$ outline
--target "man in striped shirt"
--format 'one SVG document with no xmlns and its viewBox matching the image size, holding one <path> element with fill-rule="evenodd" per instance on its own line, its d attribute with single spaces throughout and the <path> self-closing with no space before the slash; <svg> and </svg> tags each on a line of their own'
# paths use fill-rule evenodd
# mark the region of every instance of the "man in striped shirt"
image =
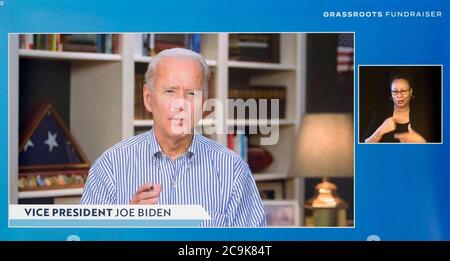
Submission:
<svg viewBox="0 0 450 261">
<path fill-rule="evenodd" d="M 143 134 L 124 140 L 103 153 L 90 168 L 88 178 L 81 201 L 82 204 L 161 204 L 202 205 L 212 218 L 203 222 L 201 226 L 230 227 L 246 227 L 265 226 L 266 222 L 264 208 L 249 167 L 238 155 L 224 146 L 203 136 L 194 133 L 194 128 L 202 114 L 202 106 L 207 96 L 207 87 L 209 80 L 209 68 L 202 56 L 187 49 L 175 48 L 161 52 L 152 59 L 146 73 L 146 83 L 143 89 L 143 96 L 146 109 L 153 113 L 153 129 Z"/>
</svg>

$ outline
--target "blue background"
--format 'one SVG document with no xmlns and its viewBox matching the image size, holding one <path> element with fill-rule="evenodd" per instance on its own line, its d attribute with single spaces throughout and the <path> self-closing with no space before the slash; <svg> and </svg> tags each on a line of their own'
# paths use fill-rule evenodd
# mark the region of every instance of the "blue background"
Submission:
<svg viewBox="0 0 450 261">
<path fill-rule="evenodd" d="M 446 111 L 449 96 L 445 85 L 449 75 L 449 36 L 448 1 L 397 0 L 393 1 L 369 0 L 346 0 L 287 1 L 266 2 L 260 0 L 242 1 L 232 0 L 216 3 L 209 1 L 133 1 L 74 1 L 22 1 L 4 0 L 0 10 L 0 161 L 0 240 L 65 240 L 70 234 L 76 234 L 83 240 L 365 240 L 370 235 L 377 235 L 383 240 L 450 240 L 450 156 L 448 142 L 448 119 Z M 322 32 L 347 31 L 356 32 L 356 65 L 361 64 L 442 64 L 444 81 L 443 96 L 443 145 L 356 145 L 355 210 L 355 228 L 245 229 L 116 229 L 69 229 L 8 228 L 7 210 L 8 202 L 8 134 L 7 37 L 10 32 L 154 32 L 159 31 L 218 32 L 248 31 L 253 32 Z M 443 14 L 443 18 L 326 18 L 321 15 L 325 11 L 389 11 L 417 11 L 440 10 Z M 357 121 L 357 99 L 355 99 L 356 125 Z M 357 97 L 357 73 L 355 97 Z M 357 128 L 355 128 L 355 141 L 357 137 Z"/>
</svg>

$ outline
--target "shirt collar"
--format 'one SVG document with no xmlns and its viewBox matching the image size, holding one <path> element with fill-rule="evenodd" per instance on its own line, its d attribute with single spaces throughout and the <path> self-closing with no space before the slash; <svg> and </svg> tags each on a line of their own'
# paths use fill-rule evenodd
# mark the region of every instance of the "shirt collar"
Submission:
<svg viewBox="0 0 450 261">
<path fill-rule="evenodd" d="M 150 154 L 154 156 L 163 155 L 162 149 L 161 148 L 155 136 L 153 128 L 149 131 L 149 140 Z M 197 134 L 193 134 L 193 139 L 187 151 L 188 155 L 190 158 L 195 155 L 198 150 L 197 147 L 198 147 Z"/>
<path fill-rule="evenodd" d="M 159 144 L 156 139 L 153 128 L 149 131 L 149 139 L 150 155 L 157 156 L 158 154 L 162 154 L 162 150 Z"/>
</svg>

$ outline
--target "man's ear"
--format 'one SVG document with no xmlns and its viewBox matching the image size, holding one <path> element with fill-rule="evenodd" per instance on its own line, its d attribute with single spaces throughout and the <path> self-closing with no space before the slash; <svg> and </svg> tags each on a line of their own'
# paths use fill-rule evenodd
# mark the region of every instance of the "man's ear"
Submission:
<svg viewBox="0 0 450 261">
<path fill-rule="evenodd" d="M 148 112 L 152 112 L 151 103 L 151 92 L 147 86 L 148 85 L 144 85 L 143 88 L 143 93 L 144 105 L 145 107 Z"/>
<path fill-rule="evenodd" d="M 207 104 L 208 100 L 206 96 L 203 96 L 202 99 L 202 118 L 206 118 L 209 115 L 215 111 L 215 106 L 209 107 L 207 105 L 208 109 L 209 110 L 205 110 L 206 102 Z"/>
</svg>

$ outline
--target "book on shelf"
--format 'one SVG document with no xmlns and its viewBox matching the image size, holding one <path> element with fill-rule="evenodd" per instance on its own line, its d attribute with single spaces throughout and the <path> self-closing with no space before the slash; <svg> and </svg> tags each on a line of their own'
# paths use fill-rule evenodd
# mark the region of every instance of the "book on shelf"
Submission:
<svg viewBox="0 0 450 261">
<path fill-rule="evenodd" d="M 143 88 L 145 80 L 145 75 L 136 73 L 135 76 L 135 84 L 134 111 L 134 119 L 139 120 L 145 120 L 152 119 L 152 113 L 148 112 L 145 107 L 144 105 L 143 94 Z"/>
<path fill-rule="evenodd" d="M 135 127 L 134 131 L 134 135 L 139 135 L 147 132 L 153 128 L 151 127 Z"/>
<path fill-rule="evenodd" d="M 201 35 L 199 34 L 191 34 L 189 40 L 189 45 L 188 43 L 189 49 L 190 49 L 198 53 L 202 52 L 201 51 Z"/>
<path fill-rule="evenodd" d="M 89 34 L 65 34 L 67 35 L 62 35 L 62 51 L 88 52 L 100 52 L 102 43 L 101 42 L 101 37 L 100 35 L 97 39 L 97 35 Z M 99 46 L 96 45 L 98 44 Z"/>
<path fill-rule="evenodd" d="M 20 35 L 19 36 L 19 45 L 20 49 L 37 50 L 41 50 L 60 51 L 62 50 L 61 39 L 61 35 L 57 34 L 49 35 L 51 34 L 22 34 Z"/>
<path fill-rule="evenodd" d="M 119 53 L 119 34 L 20 34 L 19 39 L 20 49 L 36 50 L 59 51 L 86 52 L 107 53 Z"/>
<path fill-rule="evenodd" d="M 152 50 L 154 49 L 154 34 L 143 34 L 142 37 L 142 55 L 145 56 L 153 56 Z"/>
<path fill-rule="evenodd" d="M 119 39 L 118 34 L 64 34 L 62 38 L 62 45 L 63 51 L 93 52 L 102 53 L 118 53 Z"/>
<path fill-rule="evenodd" d="M 259 62 L 280 63 L 280 58 L 279 49 L 280 41 L 279 34 L 229 34 L 229 60 L 246 61 Z"/>
<path fill-rule="evenodd" d="M 211 99 L 216 98 L 216 85 L 215 87 L 216 79 L 216 75 L 215 71 L 211 70 L 210 71 L 210 76 L 208 86 L 207 85 L 208 91 L 208 98 Z"/>
<path fill-rule="evenodd" d="M 200 54 L 201 48 L 201 34 L 144 34 L 143 37 L 142 54 L 145 56 L 153 56 L 162 51 L 166 49 L 175 48 L 177 47 L 190 49 Z"/>
<path fill-rule="evenodd" d="M 98 50 L 96 45 L 90 45 L 78 44 L 65 43 L 63 46 L 62 51 L 82 52 L 91 52 L 96 53 L 97 51 Z"/>
<path fill-rule="evenodd" d="M 33 34 L 20 34 L 19 37 L 19 48 L 22 49 L 34 49 L 35 44 L 34 43 L 34 39 L 35 39 Z"/>
<path fill-rule="evenodd" d="M 96 44 L 98 40 L 98 36 L 102 36 L 101 35 L 89 34 L 62 34 L 64 41 L 64 43 L 78 44 L 87 45 L 96 45 Z"/>
<path fill-rule="evenodd" d="M 286 118 L 286 87 L 277 85 L 244 85 L 234 84 L 230 86 L 228 94 L 230 99 L 241 99 L 245 101 L 252 99 L 256 99 L 257 111 L 258 119 L 261 118 L 259 112 L 260 103 L 263 100 L 267 100 L 267 115 L 266 115 L 268 119 L 272 118 L 271 115 L 272 104 L 271 99 L 279 99 L 279 118 Z M 245 119 L 249 119 L 251 115 L 250 116 L 249 110 L 245 110 Z M 237 119 L 238 117 L 237 112 L 237 108 L 234 111 L 234 118 Z"/>
<path fill-rule="evenodd" d="M 232 150 L 238 155 L 246 162 L 248 161 L 247 155 L 248 143 L 248 139 L 245 133 L 239 131 L 235 134 L 231 133 L 228 134 L 228 148 Z"/>
</svg>

